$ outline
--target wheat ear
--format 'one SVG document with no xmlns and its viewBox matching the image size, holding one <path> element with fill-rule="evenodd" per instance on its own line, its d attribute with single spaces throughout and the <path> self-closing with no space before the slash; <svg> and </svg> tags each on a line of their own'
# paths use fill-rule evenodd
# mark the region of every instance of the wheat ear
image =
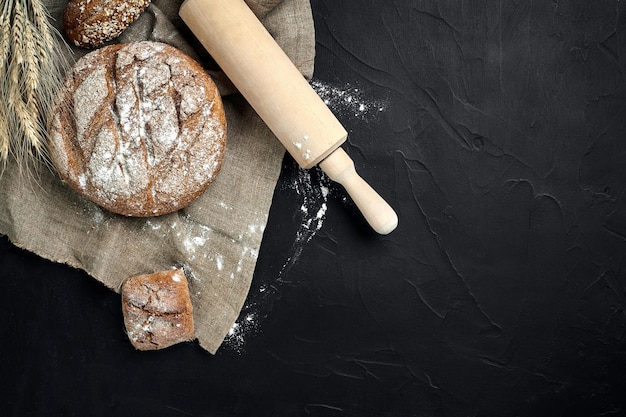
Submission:
<svg viewBox="0 0 626 417">
<path fill-rule="evenodd" d="M 67 45 L 49 22 L 48 16 L 40 0 L 5 0 L 3 5 L 0 32 L 3 36 L 0 40 L 0 90 L 6 105 L 0 105 L 0 115 L 5 123 L 0 122 L 0 161 L 4 166 L 9 158 L 13 157 L 16 161 L 18 169 L 26 171 L 34 160 L 48 163 L 46 122 L 51 109 L 53 98 L 67 66 L 67 62 L 61 50 L 60 43 Z"/>
<path fill-rule="evenodd" d="M 5 72 L 7 65 L 10 43 L 10 20 L 8 14 L 8 1 L 3 6 L 2 14 L 0 16 L 0 89 L 5 92 L 5 88 L 6 79 Z M 7 99 L 3 99 L 0 103 L 0 164 L 1 162 L 0 175 L 3 171 L 10 152 L 10 129 L 8 119 Z"/>
<path fill-rule="evenodd" d="M 37 112 L 33 113 L 34 106 L 32 102 L 32 97 L 27 90 L 29 76 L 27 66 L 25 54 L 27 48 L 25 36 L 26 32 L 26 18 L 22 4 L 18 1 L 14 6 L 14 16 L 11 28 L 12 42 L 10 50 L 11 59 L 8 68 L 8 102 L 13 109 L 13 122 L 17 128 L 13 133 L 11 140 L 15 145 L 16 155 L 20 161 L 26 156 L 40 156 L 33 153 L 32 147 L 36 152 L 40 145 L 40 133 L 36 122 Z"/>
<path fill-rule="evenodd" d="M 40 95 L 40 100 L 43 100 L 42 106 L 48 107 L 51 106 L 57 92 L 57 88 L 63 75 L 70 65 L 60 49 L 64 47 L 70 52 L 69 46 L 63 41 L 63 37 L 54 27 L 50 25 L 50 19 L 40 0 L 30 0 L 31 23 L 33 39 L 33 51 L 35 56 L 39 58 L 39 64 L 41 71 L 45 76 L 41 78 L 48 77 L 50 82 L 40 82 L 40 88 L 45 89 Z M 55 35 L 57 39 L 63 42 L 55 42 Z"/>
</svg>

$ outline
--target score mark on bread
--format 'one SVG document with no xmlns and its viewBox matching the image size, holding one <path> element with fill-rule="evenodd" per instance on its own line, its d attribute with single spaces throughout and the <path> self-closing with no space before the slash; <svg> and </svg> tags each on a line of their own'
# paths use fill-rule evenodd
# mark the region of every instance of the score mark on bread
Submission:
<svg viewBox="0 0 626 417">
<path fill-rule="evenodd" d="M 156 350 L 194 339 L 194 331 L 193 310 L 186 278 L 184 272 L 178 269 L 128 277 L 121 286 L 122 309 L 126 331 L 131 344 L 138 350 Z"/>
<path fill-rule="evenodd" d="M 210 77 L 197 62 L 177 49 L 164 43 L 143 41 L 132 43 L 107 46 L 91 52 L 78 60 L 65 79 L 49 128 L 51 160 L 60 176 L 73 188 L 87 198 L 110 211 L 127 216 L 148 217 L 174 212 L 187 205 L 205 191 L 220 171 L 225 149 L 226 123 L 223 105 L 217 88 Z"/>
</svg>

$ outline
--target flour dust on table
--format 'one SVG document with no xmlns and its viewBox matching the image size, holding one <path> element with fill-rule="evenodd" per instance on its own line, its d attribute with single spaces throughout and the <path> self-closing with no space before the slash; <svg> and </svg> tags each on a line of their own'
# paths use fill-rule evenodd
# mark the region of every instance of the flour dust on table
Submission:
<svg viewBox="0 0 626 417">
<path fill-rule="evenodd" d="M 239 354 L 244 354 L 246 350 L 246 342 L 261 332 L 263 320 L 268 316 L 272 303 L 278 296 L 277 292 L 284 275 L 297 263 L 306 247 L 323 227 L 326 218 L 329 199 L 338 188 L 328 176 L 319 168 L 303 169 L 292 160 L 293 165 L 283 172 L 284 178 L 281 189 L 295 195 L 297 203 L 292 217 L 298 226 L 293 237 L 293 242 L 283 264 L 274 280 L 262 283 L 258 288 L 253 287 L 237 321 L 233 324 L 224 341 L 224 347 Z M 387 109 L 386 100 L 376 99 L 366 90 L 349 83 L 337 85 L 313 79 L 310 84 L 333 113 L 347 119 L 358 119 L 359 123 L 374 121 Z"/>
<path fill-rule="evenodd" d="M 226 348 L 241 354 L 245 352 L 245 344 L 248 337 L 256 335 L 260 330 L 260 323 L 257 316 L 257 313 L 253 312 L 248 312 L 244 314 L 233 324 L 225 338 L 223 343 Z"/>
<path fill-rule="evenodd" d="M 294 161 L 294 166 L 289 171 L 283 185 L 283 190 L 293 193 L 298 197 L 299 204 L 294 214 L 294 220 L 298 224 L 290 250 L 287 255 L 284 263 L 274 278 L 262 283 L 258 286 L 253 286 L 239 317 L 229 331 L 223 342 L 224 347 L 239 354 L 244 354 L 246 341 L 260 333 L 263 320 L 269 315 L 272 303 L 276 300 L 283 275 L 297 262 L 306 246 L 322 228 L 326 215 L 328 198 L 331 191 L 331 180 L 318 168 L 307 170 L 298 167 Z"/>
<path fill-rule="evenodd" d="M 334 84 L 314 79 L 309 83 L 312 87 L 332 112 L 341 117 L 350 118 L 356 118 L 362 121 L 370 121 L 378 117 L 381 112 L 385 111 L 387 104 L 386 100 L 374 98 L 372 94 L 365 89 L 350 83 L 346 83 L 343 85 Z"/>
<path fill-rule="evenodd" d="M 297 262 L 304 248 L 322 228 L 326 215 L 328 198 L 331 184 L 331 180 L 320 170 L 316 168 L 308 170 L 298 168 L 286 186 L 297 193 L 301 200 L 301 204 L 298 211 L 295 215 L 298 220 L 299 226 L 294 239 L 290 253 L 279 273 L 280 276 Z"/>
<path fill-rule="evenodd" d="M 308 170 L 297 168 L 290 178 L 285 182 L 285 186 L 296 192 L 302 201 L 296 217 L 300 224 L 295 236 L 291 252 L 279 274 L 280 276 L 297 261 L 305 247 L 321 229 L 326 218 L 327 204 L 333 183 L 323 171 L 316 167 Z M 327 106 L 336 114 L 348 118 L 357 118 L 362 121 L 369 122 L 375 120 L 386 109 L 387 105 L 385 100 L 375 98 L 368 91 L 352 84 L 337 85 L 318 80 L 313 80 L 309 83 Z"/>
</svg>

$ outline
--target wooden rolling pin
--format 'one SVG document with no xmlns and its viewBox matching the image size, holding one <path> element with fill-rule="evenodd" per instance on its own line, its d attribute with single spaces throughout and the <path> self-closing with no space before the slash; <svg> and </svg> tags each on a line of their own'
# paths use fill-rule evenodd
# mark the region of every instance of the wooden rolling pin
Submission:
<svg viewBox="0 0 626 417">
<path fill-rule="evenodd" d="M 347 132 L 243 0 L 186 0 L 178 11 L 182 19 L 241 93 L 301 167 L 308 169 L 318 164 L 329 177 L 343 186 L 373 229 L 380 234 L 388 234 L 396 228 L 398 221 L 395 211 L 356 172 L 353 161 L 340 146 L 347 139 Z"/>
</svg>

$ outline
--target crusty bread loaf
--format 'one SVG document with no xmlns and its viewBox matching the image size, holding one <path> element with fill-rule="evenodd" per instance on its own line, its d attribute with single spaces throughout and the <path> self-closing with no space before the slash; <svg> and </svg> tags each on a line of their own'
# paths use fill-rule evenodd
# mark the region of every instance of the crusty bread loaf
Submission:
<svg viewBox="0 0 626 417">
<path fill-rule="evenodd" d="M 113 212 L 128 216 L 147 217 L 173 212 L 185 206 L 206 190 L 220 170 L 224 155 L 226 134 L 226 123 L 223 105 L 217 89 L 210 77 L 195 61 L 172 46 L 161 43 L 144 41 L 133 43 L 108 46 L 91 52 L 77 62 L 66 77 L 49 126 L 50 157 L 60 176 L 72 187 L 88 199 Z"/>
<path fill-rule="evenodd" d="M 132 345 L 139 350 L 158 350 L 182 342 L 194 339 L 194 330 L 193 311 L 187 281 L 184 273 L 180 268 L 151 274 L 139 275 L 127 278 L 123 283 L 121 289 L 123 317 L 127 335 Z"/>
<path fill-rule="evenodd" d="M 98 47 L 120 35 L 127 27 L 137 19 L 149 4 L 151 0 L 71 0 L 65 9 L 63 26 L 67 38 L 76 46 L 88 48 Z"/>
</svg>

